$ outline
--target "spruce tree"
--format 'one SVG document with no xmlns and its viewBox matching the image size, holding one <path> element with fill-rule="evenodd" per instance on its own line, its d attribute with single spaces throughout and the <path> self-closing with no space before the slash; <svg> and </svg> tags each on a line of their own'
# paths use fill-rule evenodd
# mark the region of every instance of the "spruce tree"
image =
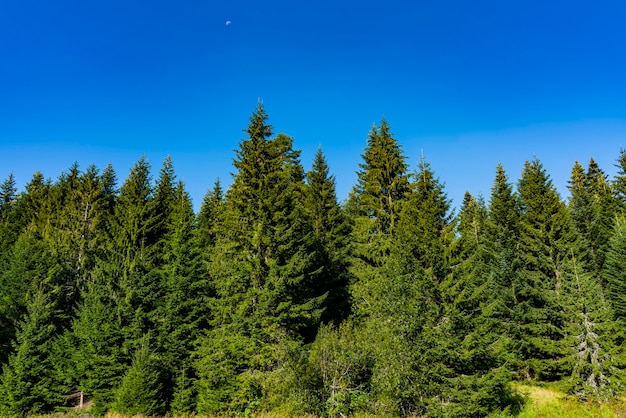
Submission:
<svg viewBox="0 0 626 418">
<path fill-rule="evenodd" d="M 567 317 L 563 310 L 563 305 L 567 299 L 566 294 L 567 282 L 572 280 L 570 264 L 573 255 L 580 260 L 578 236 L 571 222 L 566 209 L 542 164 L 536 158 L 525 163 L 518 187 L 521 207 L 519 253 L 521 264 L 520 268 L 519 283 L 516 287 L 514 314 L 517 325 L 514 336 L 517 341 L 516 351 L 519 357 L 519 377 L 544 381 L 556 381 L 562 379 L 568 372 L 564 360 L 568 354 L 565 344 Z"/>
<path fill-rule="evenodd" d="M 319 147 L 313 162 L 312 170 L 307 173 L 307 182 L 305 210 L 311 226 L 314 252 L 314 264 L 320 268 L 312 279 L 312 296 L 328 293 L 324 305 L 323 321 L 338 323 L 347 317 L 350 312 L 348 285 L 350 281 L 349 264 L 351 223 L 337 202 L 334 176 L 330 176 L 328 165 L 321 149 Z"/>
<path fill-rule="evenodd" d="M 0 275 L 0 322 L 2 326 L 0 333 L 0 363 L 5 363 L 12 350 L 12 343 L 16 334 L 17 324 L 25 319 L 30 298 L 34 295 L 36 290 L 43 288 L 50 268 L 49 253 L 47 248 L 38 235 L 32 232 L 23 232 L 7 254 L 7 259 L 4 263 L 4 268 Z M 46 294 L 50 289 L 46 288 Z"/>
<path fill-rule="evenodd" d="M 429 164 L 422 158 L 419 169 L 415 176 L 415 181 L 412 192 L 403 208 L 399 224 L 400 228 L 398 234 L 401 250 L 406 254 L 408 262 L 413 264 L 414 268 L 422 270 L 432 278 L 433 284 L 438 286 L 447 275 L 447 253 L 452 240 L 454 223 L 450 210 L 450 204 L 443 185 L 435 175 Z"/>
<path fill-rule="evenodd" d="M 165 411 L 165 401 L 163 398 L 162 377 L 161 378 L 162 368 L 159 358 L 150 351 L 149 342 L 146 338 L 140 347 L 133 356 L 133 360 L 131 365 L 126 372 L 115 394 L 115 400 L 112 406 L 112 410 L 127 415 L 136 416 L 134 415 L 157 416 L 162 415 Z"/>
<path fill-rule="evenodd" d="M 514 306 L 515 294 L 517 287 L 520 264 L 518 247 L 520 230 L 519 222 L 520 215 L 516 195 L 503 167 L 498 164 L 488 206 L 488 214 L 485 227 L 485 243 L 489 252 L 490 274 L 495 281 L 497 288 L 501 293 L 496 300 L 499 305 L 498 311 L 501 315 L 501 324 L 503 328 L 503 334 L 507 335 L 510 339 L 514 321 L 512 317 L 512 306 Z"/>
<path fill-rule="evenodd" d="M 612 188 L 615 199 L 615 202 L 619 211 L 623 213 L 626 209 L 626 149 L 620 149 L 620 153 L 615 166 L 617 169 L 617 173 L 614 178 L 612 184 Z"/>
<path fill-rule="evenodd" d="M 626 321 L 626 218 L 623 214 L 616 217 L 613 233 L 609 243 L 606 261 L 602 274 L 603 278 L 606 283 L 606 294 L 612 309 L 614 318 L 622 322 Z"/>
<path fill-rule="evenodd" d="M 448 270 L 446 257 L 452 238 L 452 223 L 449 211 L 449 204 L 443 187 L 427 164 L 422 162 L 412 191 L 399 214 L 396 231 L 391 238 L 391 252 L 385 264 L 375 270 L 368 280 L 358 280 L 352 288 L 352 296 L 356 302 L 355 309 L 364 324 L 373 358 L 371 383 L 371 391 L 375 400 L 373 412 L 377 414 L 399 414 L 404 415 L 429 413 L 446 401 L 443 396 L 446 386 L 444 382 L 450 371 L 447 361 L 450 340 L 443 331 L 445 322 L 441 289 L 441 283 Z"/>
<path fill-rule="evenodd" d="M 162 239 L 164 265 L 159 270 L 164 289 L 164 293 L 155 313 L 155 330 L 157 334 L 155 352 L 160 354 L 161 362 L 165 369 L 162 374 L 165 384 L 165 391 L 160 395 L 168 400 L 176 400 L 176 404 L 172 406 L 173 412 L 190 412 L 194 406 L 190 393 L 195 376 L 190 372 L 192 369 L 191 356 L 198 338 L 207 329 L 210 316 L 207 306 L 209 293 L 207 274 L 201 263 L 201 252 L 197 245 L 194 215 L 191 200 L 184 187 L 180 180 L 174 191 L 174 195 L 166 225 L 166 233 Z"/>
<path fill-rule="evenodd" d="M 113 212 L 106 225 L 109 235 L 85 288 L 82 302 L 71 327 L 80 347 L 76 354 L 76 365 L 79 375 L 77 386 L 88 398 L 93 400 L 97 410 L 102 412 L 112 404 L 115 395 L 114 391 L 121 381 L 125 368 L 130 366 L 132 352 L 138 348 L 144 335 L 153 327 L 154 313 L 164 292 L 156 266 L 154 230 L 159 218 L 154 214 L 152 187 L 150 177 L 150 166 L 145 158 L 141 158 L 133 167 L 119 192 L 119 196 L 110 195 L 115 189 L 112 170 L 107 170 L 103 173 L 102 186 L 104 190 L 104 207 L 111 207 Z"/>
<path fill-rule="evenodd" d="M 565 283 L 568 289 L 564 289 L 568 299 L 563 308 L 568 316 L 568 344 L 572 349 L 570 354 L 571 374 L 566 381 L 568 391 L 584 401 L 606 402 L 614 400 L 622 389 L 624 352 L 621 342 L 623 333 L 621 324 L 613 319 L 601 285 L 600 278 L 595 274 L 586 272 L 581 261 L 576 259 L 573 252 L 571 262 L 568 266 L 571 270 L 572 279 Z"/>
<path fill-rule="evenodd" d="M 202 340 L 197 365 L 200 386 L 198 401 L 199 412 L 214 413 L 223 410 L 241 411 L 245 409 L 258 407 L 262 391 L 267 394 L 266 399 L 272 398 L 273 382 L 283 370 L 279 365 L 286 353 L 292 350 L 303 331 L 319 322 L 323 295 L 311 297 L 309 276 L 312 272 L 311 253 L 306 239 L 308 232 L 302 207 L 303 171 L 299 161 L 299 151 L 292 149 L 292 138 L 282 134 L 270 139 L 272 132 L 264 107 L 260 103 L 251 116 L 247 130 L 248 138 L 241 142 L 234 164 L 237 170 L 233 183 L 226 196 L 221 238 L 211 255 L 211 274 L 215 295 L 211 303 L 214 329 Z M 241 353 L 232 351 L 240 349 L 242 345 L 246 347 Z"/>
<path fill-rule="evenodd" d="M 221 221 L 224 199 L 224 193 L 219 179 L 217 179 L 214 184 L 213 188 L 208 191 L 203 198 L 200 210 L 197 216 L 197 235 L 198 245 L 203 254 L 208 249 L 214 246 L 218 238 L 217 235 L 219 231 L 219 224 Z"/>
<path fill-rule="evenodd" d="M 126 334 L 124 330 L 128 323 L 125 312 L 120 306 L 123 301 L 114 283 L 108 278 L 117 273 L 108 265 L 103 265 L 96 268 L 91 281 L 87 283 L 83 296 L 72 325 L 72 338 L 76 340 L 75 350 L 73 354 L 76 377 L 76 389 L 84 393 L 85 399 L 93 401 L 92 412 L 97 413 L 104 413 L 115 399 L 115 389 L 119 386 L 124 372 L 130 363 L 131 359 L 128 348 L 125 347 Z"/>
<path fill-rule="evenodd" d="M 389 252 L 390 238 L 394 233 L 399 215 L 410 191 L 408 168 L 405 157 L 400 146 L 391 133 L 387 123 L 383 118 L 380 128 L 374 125 L 369 134 L 365 151 L 362 156 L 363 160 L 357 173 L 359 181 L 351 193 L 348 208 L 354 222 L 353 240 L 355 245 L 354 274 L 362 280 L 366 280 L 375 273 L 373 269 L 383 264 Z"/>
<path fill-rule="evenodd" d="M 370 131 L 365 152 L 362 156 L 364 162 L 360 164 L 360 171 L 358 171 L 358 183 L 356 187 L 356 192 L 359 204 L 359 212 L 373 220 L 373 230 L 382 235 L 389 234 L 394 228 L 402 203 L 409 191 L 409 180 L 407 175 L 408 167 L 400 146 L 392 135 L 388 123 L 383 118 L 379 128 L 374 125 Z"/>
<path fill-rule="evenodd" d="M 589 254 L 589 267 L 594 275 L 598 277 L 603 267 L 609 238 L 613 224 L 615 209 L 615 201 L 607 177 L 592 158 L 586 172 L 577 161 L 574 166 L 568 188 L 571 194 L 569 202 L 569 208 L 573 223 L 581 235 L 583 243 Z"/>
<path fill-rule="evenodd" d="M 485 416 L 495 411 L 518 408 L 521 398 L 509 387 L 510 373 L 506 366 L 508 349 L 510 345 L 502 319 L 504 289 L 492 270 L 494 261 L 488 234 L 488 210 L 483 200 L 466 193 L 457 222 L 457 238 L 453 246 L 450 273 L 442 284 L 442 296 L 444 300 L 443 328 L 448 341 L 448 352 L 454 352 L 454 357 L 448 358 L 446 363 L 450 371 L 443 391 L 448 400 L 435 407 L 444 415 L 463 416 Z"/>
<path fill-rule="evenodd" d="M 8 363 L 3 367 L 2 380 L 0 411 L 4 415 L 13 416 L 52 411 L 55 406 L 63 402 L 52 372 L 53 366 L 50 361 L 51 348 L 53 339 L 57 331 L 54 318 L 54 308 L 47 294 L 38 290 L 33 296 L 28 306 L 28 314 L 18 328 L 14 345 L 14 352 L 10 357 Z"/>
<path fill-rule="evenodd" d="M 0 184 L 0 263 L 4 261 L 7 253 L 10 247 L 16 240 L 20 230 L 20 226 L 16 218 L 16 212 L 15 201 L 17 197 L 17 192 L 16 183 L 12 173 L 8 178 Z"/>
</svg>

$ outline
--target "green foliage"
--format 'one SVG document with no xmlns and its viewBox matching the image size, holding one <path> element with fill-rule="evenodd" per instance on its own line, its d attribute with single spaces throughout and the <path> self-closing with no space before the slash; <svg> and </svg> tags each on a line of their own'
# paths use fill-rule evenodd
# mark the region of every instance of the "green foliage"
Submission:
<svg viewBox="0 0 626 418">
<path fill-rule="evenodd" d="M 572 280 L 568 263 L 572 258 L 572 253 L 580 260 L 578 239 L 567 212 L 543 167 L 538 159 L 525 163 L 518 188 L 520 197 L 521 216 L 520 221 L 520 253 L 521 269 L 515 293 L 514 317 L 517 324 L 515 335 L 518 355 L 520 360 L 520 377 L 548 381 L 554 381 L 563 378 L 568 372 L 562 360 L 568 355 L 564 342 L 567 318 L 562 308 L 567 298 L 565 294 L 567 281 Z"/>
<path fill-rule="evenodd" d="M 281 134 L 270 140 L 271 131 L 264 108 L 260 104 L 252 116 L 247 131 L 250 138 L 242 141 L 234 164 L 238 171 L 227 194 L 217 243 L 210 253 L 210 272 L 215 293 L 210 301 L 213 329 L 200 341 L 197 366 L 198 380 L 198 410 L 209 413 L 226 410 L 240 412 L 261 407 L 261 399 L 272 399 L 271 381 L 281 370 L 284 349 L 297 343 L 302 333 L 319 323 L 325 294 L 317 294 L 311 287 L 310 276 L 318 266 L 313 265 L 307 224 L 302 206 L 303 172 L 299 162 L 299 151 L 292 150 L 292 138 Z"/>
<path fill-rule="evenodd" d="M 3 270 L 0 274 L 0 313 L 1 335 L 0 344 L 0 363 L 5 363 L 11 350 L 11 343 L 15 337 L 16 325 L 23 318 L 26 313 L 29 298 L 43 283 L 47 275 L 49 264 L 46 259 L 46 248 L 40 240 L 32 233 L 24 233 L 11 248 L 8 254 L 8 258 L 3 264 Z"/>
<path fill-rule="evenodd" d="M 162 415 L 165 410 L 165 402 L 163 398 L 163 391 L 161 379 L 161 367 L 159 359 L 153 354 L 151 354 L 147 340 L 135 354 L 131 365 L 124 376 L 119 387 L 116 391 L 115 396 L 115 401 L 111 407 L 115 411 L 127 415 L 140 415 L 155 416 Z"/>
<path fill-rule="evenodd" d="M 606 290 L 607 298 L 610 303 L 615 319 L 622 321 L 626 320 L 626 218 L 622 215 L 616 218 L 613 233 L 609 243 L 609 247 L 607 255 L 606 262 L 603 272 L 603 277 L 607 285 Z"/>
<path fill-rule="evenodd" d="M 317 377 L 319 398 L 324 414 L 330 416 L 346 416 L 354 413 L 368 410 L 370 402 L 370 384 L 373 356 L 363 328 L 356 325 L 352 321 L 347 321 L 335 328 L 328 325 L 321 325 L 317 338 L 310 351 L 309 362 L 313 371 Z"/>
<path fill-rule="evenodd" d="M 191 413 L 196 410 L 196 402 L 197 396 L 196 389 L 194 385 L 194 380 L 190 378 L 188 370 L 183 369 L 175 375 L 175 385 L 172 400 L 170 404 L 170 410 L 175 415 L 186 415 Z"/>
<path fill-rule="evenodd" d="M 569 202 L 569 208 L 573 223 L 581 235 L 584 248 L 588 251 L 589 259 L 589 270 L 593 272 L 595 276 L 599 276 L 604 264 L 608 243 L 614 220 L 616 205 L 607 177 L 592 158 L 586 172 L 577 161 L 574 166 L 569 184 L 571 195 Z"/>
<path fill-rule="evenodd" d="M 526 163 L 516 190 L 499 164 L 488 203 L 467 193 L 455 217 L 443 185 L 423 158 L 416 173 L 409 176 L 405 156 L 384 119 L 370 131 L 354 189 L 343 207 L 337 201 L 335 179 L 320 148 L 306 175 L 291 136 L 274 134 L 263 105 L 258 103 L 235 156 L 233 183 L 225 192 L 218 180 L 205 196 L 197 215 L 183 183 L 177 179 L 171 157 L 166 158 L 154 183 L 145 156 L 135 164 L 119 190 L 114 168 L 80 170 L 76 163 L 52 181 L 37 173 L 20 193 L 11 174 L 0 187 L 0 414 L 15 416 L 50 412 L 75 405 L 72 396 L 81 391 L 93 414 L 157 414 L 373 416 L 471 417 L 563 413 L 563 405 L 583 417 L 580 405 L 588 406 L 598 415 L 608 410 L 575 403 L 571 399 L 608 405 L 624 394 L 626 293 L 626 217 L 626 152 L 620 151 L 617 176 L 611 181 L 592 158 L 586 169 L 576 162 L 569 184 L 571 195 L 566 207 L 538 159 Z M 557 406 L 524 407 L 512 378 L 531 380 L 563 389 L 572 396 Z"/>
<path fill-rule="evenodd" d="M 332 322 L 339 323 L 349 315 L 350 309 L 348 286 L 351 281 L 351 276 L 349 272 L 349 261 L 351 254 L 350 237 L 352 226 L 348 218 L 337 202 L 334 176 L 329 176 L 329 168 L 320 147 L 315 157 L 312 170 L 307 173 L 307 185 L 305 196 L 304 210 L 311 230 L 311 246 L 314 254 L 312 262 L 314 272 L 311 276 L 309 288 L 312 296 L 327 294 L 323 307 L 322 321 L 326 323 Z"/>
<path fill-rule="evenodd" d="M 30 412 L 48 412 L 52 410 L 54 405 L 59 403 L 61 398 L 54 380 L 50 358 L 52 342 L 56 333 L 51 302 L 45 293 L 38 291 L 29 302 L 27 316 L 18 328 L 14 346 L 14 353 L 9 357 L 8 364 L 3 366 L 1 394 L 5 396 L 0 404 L 2 413 L 8 415 L 23 415 Z"/>
<path fill-rule="evenodd" d="M 74 355 L 75 368 L 77 376 L 77 389 L 85 393 L 86 398 L 93 401 L 95 411 L 104 412 L 114 397 L 114 390 L 120 383 L 124 370 L 130 362 L 130 355 L 123 350 L 125 336 L 123 330 L 126 321 L 120 308 L 120 299 L 114 288 L 112 283 L 107 281 L 108 272 L 104 270 L 95 274 L 94 281 L 88 284 L 83 295 L 83 300 L 78 310 L 72 326 L 73 335 L 76 340 L 76 347 Z"/>
<path fill-rule="evenodd" d="M 626 149 L 622 148 L 620 151 L 616 166 L 617 170 L 617 173 L 612 183 L 612 187 L 613 193 L 615 197 L 617 206 L 619 211 L 623 213 L 626 209 Z"/>
<path fill-rule="evenodd" d="M 197 216 L 197 233 L 198 245 L 201 250 L 205 250 L 214 246 L 217 240 L 217 236 L 219 229 L 219 224 L 221 220 L 224 197 L 219 178 L 214 184 L 213 189 L 209 190 L 204 196 L 200 210 Z"/>
<path fill-rule="evenodd" d="M 373 220 L 375 233 L 385 235 L 391 233 L 394 229 L 396 220 L 400 212 L 403 200 L 410 190 L 409 179 L 407 173 L 408 167 L 400 146 L 390 132 L 390 128 L 385 119 L 382 119 L 379 128 L 374 125 L 370 131 L 365 152 L 362 156 L 364 162 L 359 165 L 361 169 L 358 173 L 358 182 L 355 190 L 359 204 L 359 213 Z"/>
</svg>

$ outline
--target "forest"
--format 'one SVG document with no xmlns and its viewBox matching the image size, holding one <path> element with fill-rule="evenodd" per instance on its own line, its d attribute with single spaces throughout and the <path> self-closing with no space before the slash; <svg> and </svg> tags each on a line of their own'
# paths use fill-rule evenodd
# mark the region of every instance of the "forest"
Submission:
<svg viewBox="0 0 626 418">
<path fill-rule="evenodd" d="M 488 198 L 466 194 L 460 208 L 453 210 L 443 184 L 424 157 L 413 171 L 385 119 L 371 128 L 358 170 L 358 180 L 344 203 L 337 200 L 334 177 L 320 148 L 307 171 L 290 136 L 274 133 L 262 103 L 254 110 L 235 155 L 232 184 L 224 191 L 218 179 L 208 190 L 197 213 L 168 156 L 155 178 L 146 157 L 139 159 L 122 182 L 112 167 L 80 169 L 76 163 L 53 181 L 36 172 L 21 192 L 11 174 L 0 186 L 0 416 L 19 416 L 69 410 L 80 405 L 91 414 L 244 416 L 266 412 L 285 415 L 344 416 L 369 413 L 377 416 L 480 417 L 499 412 L 514 416 L 524 401 L 512 381 L 558 388 L 584 402 L 606 403 L 625 395 L 626 247 L 626 150 L 616 155 L 617 174 L 610 179 L 592 158 L 586 167 L 573 161 L 567 202 L 561 198 L 538 157 L 525 162 L 515 184 L 501 165 L 494 167 L 494 179 Z"/>
</svg>

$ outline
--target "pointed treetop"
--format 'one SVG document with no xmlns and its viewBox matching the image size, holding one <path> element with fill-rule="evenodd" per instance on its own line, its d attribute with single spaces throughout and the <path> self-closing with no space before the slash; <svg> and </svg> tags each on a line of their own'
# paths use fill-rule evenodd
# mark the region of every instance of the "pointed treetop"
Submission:
<svg viewBox="0 0 626 418">
<path fill-rule="evenodd" d="M 248 135 L 251 140 L 261 140 L 268 139 L 273 133 L 272 126 L 267 123 L 268 115 L 261 101 L 259 101 L 256 108 L 252 114 L 250 118 L 250 123 L 245 131 Z"/>
</svg>

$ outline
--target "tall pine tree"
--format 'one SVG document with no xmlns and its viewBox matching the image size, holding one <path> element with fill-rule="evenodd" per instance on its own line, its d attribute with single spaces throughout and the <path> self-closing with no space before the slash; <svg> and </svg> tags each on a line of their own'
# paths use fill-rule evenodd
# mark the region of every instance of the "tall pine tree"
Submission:
<svg viewBox="0 0 626 418">
<path fill-rule="evenodd" d="M 199 377 L 198 412 L 214 413 L 223 410 L 241 411 L 247 408 L 257 408 L 262 400 L 261 393 L 265 393 L 265 402 L 271 402 L 276 384 L 281 381 L 280 374 L 285 370 L 280 366 L 287 352 L 295 348 L 301 332 L 319 322 L 323 295 L 312 296 L 309 287 L 312 266 L 307 227 L 302 207 L 303 171 L 299 161 L 299 151 L 292 149 L 292 139 L 282 133 L 271 139 L 272 131 L 263 105 L 259 104 L 251 117 L 247 130 L 248 138 L 241 142 L 234 164 L 237 170 L 233 184 L 227 193 L 221 239 L 211 257 L 212 281 L 216 294 L 211 303 L 214 327 L 202 341 L 197 366 Z"/>
<path fill-rule="evenodd" d="M 518 187 L 521 213 L 520 224 L 520 270 L 519 281 L 515 291 L 514 317 L 517 325 L 514 334 L 517 345 L 516 351 L 519 357 L 519 377 L 543 381 L 556 381 L 562 379 L 568 372 L 564 360 L 567 356 L 567 349 L 565 340 L 567 319 L 563 306 L 566 300 L 567 282 L 572 280 L 570 264 L 573 255 L 580 260 L 578 241 L 578 237 L 566 209 L 543 166 L 537 158 L 525 163 Z"/>
</svg>

